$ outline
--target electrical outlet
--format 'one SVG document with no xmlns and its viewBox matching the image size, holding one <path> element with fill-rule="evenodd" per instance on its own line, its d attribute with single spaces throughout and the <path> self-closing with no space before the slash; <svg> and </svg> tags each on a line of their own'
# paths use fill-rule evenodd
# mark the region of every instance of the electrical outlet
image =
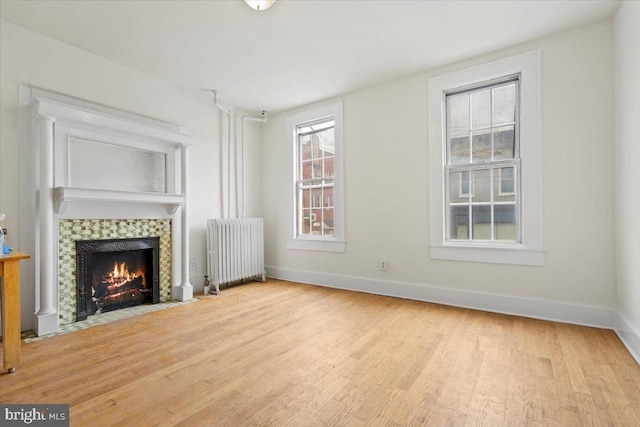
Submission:
<svg viewBox="0 0 640 427">
<path fill-rule="evenodd" d="M 379 267 L 381 271 L 387 271 L 388 269 L 388 261 L 384 260 L 380 260 L 382 261 L 379 261 Z"/>
<path fill-rule="evenodd" d="M 196 269 L 196 260 L 195 258 L 191 258 L 189 264 L 189 270 L 191 271 L 195 271 Z"/>
</svg>

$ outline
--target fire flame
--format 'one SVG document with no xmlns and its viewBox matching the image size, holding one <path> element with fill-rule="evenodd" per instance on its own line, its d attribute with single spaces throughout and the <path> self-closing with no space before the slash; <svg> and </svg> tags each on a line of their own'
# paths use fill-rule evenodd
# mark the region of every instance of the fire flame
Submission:
<svg viewBox="0 0 640 427">
<path fill-rule="evenodd" d="M 105 283 L 109 283 L 113 285 L 120 286 L 126 283 L 135 279 L 140 276 L 143 276 L 143 285 L 146 289 L 146 284 L 144 280 L 143 271 L 130 272 L 128 268 L 124 262 L 120 263 L 115 262 L 113 269 L 108 275 L 108 277 L 104 277 L 103 280 Z"/>
<path fill-rule="evenodd" d="M 124 281 L 127 281 L 132 279 L 136 276 L 131 274 L 130 273 L 127 267 L 124 262 L 119 265 L 115 262 L 112 277 L 124 279 Z"/>
</svg>

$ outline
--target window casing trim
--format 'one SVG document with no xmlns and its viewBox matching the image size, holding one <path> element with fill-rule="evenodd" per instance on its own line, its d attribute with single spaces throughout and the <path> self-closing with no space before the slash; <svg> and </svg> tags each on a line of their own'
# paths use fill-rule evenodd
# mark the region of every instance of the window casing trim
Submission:
<svg viewBox="0 0 640 427">
<path fill-rule="evenodd" d="M 344 178 L 343 155 L 343 105 L 341 101 L 332 104 L 301 112 L 288 115 L 285 120 L 288 167 L 287 178 L 287 223 L 286 240 L 288 249 L 308 250 L 334 252 L 345 252 L 346 248 L 344 212 Z M 298 142 L 299 128 L 308 125 L 312 125 L 330 119 L 334 119 L 334 141 L 335 145 L 333 186 L 334 236 L 321 236 L 299 235 L 297 228 L 297 195 Z"/>
<path fill-rule="evenodd" d="M 433 259 L 532 265 L 543 265 L 541 159 L 542 149 L 541 132 L 540 51 L 535 51 L 432 78 L 428 81 L 429 129 L 430 252 Z M 520 158 L 521 192 L 520 199 L 521 243 L 495 243 L 447 240 L 445 211 L 446 201 L 444 170 L 447 166 L 446 139 L 446 95 L 473 87 L 480 87 L 513 75 L 520 75 Z"/>
</svg>

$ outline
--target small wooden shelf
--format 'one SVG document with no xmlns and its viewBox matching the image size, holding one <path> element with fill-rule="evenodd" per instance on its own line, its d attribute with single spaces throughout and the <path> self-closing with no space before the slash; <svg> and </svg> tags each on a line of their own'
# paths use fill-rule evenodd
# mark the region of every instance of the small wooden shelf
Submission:
<svg viewBox="0 0 640 427">
<path fill-rule="evenodd" d="M 54 208 L 55 212 L 61 214 L 65 212 L 68 203 L 79 201 L 100 202 L 118 202 L 161 205 L 167 206 L 168 213 L 173 215 L 180 206 L 184 206 L 185 202 L 185 196 L 176 194 L 136 192 L 96 189 L 90 189 L 71 187 L 54 187 L 53 194 Z"/>
</svg>

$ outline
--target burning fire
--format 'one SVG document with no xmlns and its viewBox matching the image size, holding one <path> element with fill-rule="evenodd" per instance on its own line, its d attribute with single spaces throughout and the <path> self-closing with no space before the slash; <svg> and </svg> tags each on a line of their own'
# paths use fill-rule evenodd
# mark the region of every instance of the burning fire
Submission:
<svg viewBox="0 0 640 427">
<path fill-rule="evenodd" d="M 114 263 L 113 271 L 109 272 L 108 277 L 103 277 L 103 282 L 112 285 L 120 286 L 128 282 L 132 281 L 141 276 L 143 276 L 143 284 L 146 288 L 144 281 L 143 271 L 130 272 L 128 268 L 124 262 L 120 263 Z"/>
<path fill-rule="evenodd" d="M 134 276 L 136 275 L 130 275 L 129 271 L 124 262 L 118 266 L 118 263 L 115 263 L 112 275 L 112 277 L 116 278 L 120 278 L 124 280 L 124 281 L 128 281 L 136 277 Z"/>
</svg>

